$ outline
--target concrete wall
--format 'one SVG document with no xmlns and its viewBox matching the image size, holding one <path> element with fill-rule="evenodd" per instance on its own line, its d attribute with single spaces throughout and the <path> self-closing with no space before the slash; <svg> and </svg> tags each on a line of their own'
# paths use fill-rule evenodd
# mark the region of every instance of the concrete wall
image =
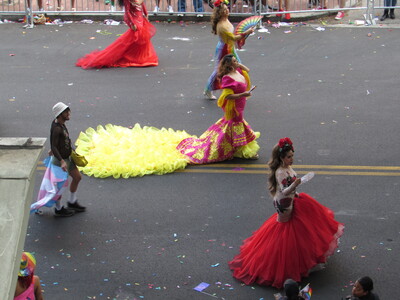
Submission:
<svg viewBox="0 0 400 300">
<path fill-rule="evenodd" d="M 21 256 L 23 250 L 29 217 L 29 210 L 33 195 L 34 185 L 34 174 L 36 170 L 38 161 L 41 156 L 46 138 L 0 138 L 0 246 L 0 299 L 9 300 L 13 299 L 18 273 Z"/>
</svg>

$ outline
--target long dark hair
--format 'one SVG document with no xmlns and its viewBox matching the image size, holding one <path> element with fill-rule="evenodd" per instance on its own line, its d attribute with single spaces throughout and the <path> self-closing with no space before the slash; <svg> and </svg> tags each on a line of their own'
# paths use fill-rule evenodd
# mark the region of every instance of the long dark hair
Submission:
<svg viewBox="0 0 400 300">
<path fill-rule="evenodd" d="M 233 58 L 236 57 L 232 54 L 226 54 L 221 60 L 219 64 L 217 78 L 220 79 L 225 75 L 230 73 L 234 70 L 233 63 Z"/>
<path fill-rule="evenodd" d="M 216 35 L 217 33 L 217 25 L 220 20 L 221 20 L 223 11 L 226 4 L 222 3 L 217 7 L 217 6 L 214 7 L 213 12 L 211 18 L 212 29 L 212 33 Z"/>
<path fill-rule="evenodd" d="M 279 144 L 276 144 L 273 148 L 270 160 L 268 161 L 268 165 L 271 171 L 268 180 L 268 189 L 272 196 L 276 195 L 277 188 L 276 190 L 277 183 L 275 174 L 277 169 L 281 166 L 281 162 L 283 158 L 285 158 L 288 152 L 290 151 L 294 151 L 294 147 L 290 145 L 286 145 L 282 148 L 280 148 Z"/>
</svg>

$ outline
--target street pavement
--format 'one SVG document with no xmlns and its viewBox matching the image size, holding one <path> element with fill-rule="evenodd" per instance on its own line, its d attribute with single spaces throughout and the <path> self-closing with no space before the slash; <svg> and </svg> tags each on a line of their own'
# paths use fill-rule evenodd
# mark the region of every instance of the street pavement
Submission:
<svg viewBox="0 0 400 300">
<path fill-rule="evenodd" d="M 351 286 L 358 277 L 368 275 L 374 279 L 376 291 L 382 299 L 390 299 L 396 289 L 399 267 L 399 215 L 398 192 L 400 180 L 398 128 L 400 124 L 398 99 L 399 31 L 390 26 L 330 26 L 336 21 L 331 18 L 282 27 L 275 23 L 267 25 L 269 33 L 259 32 L 249 38 L 239 56 L 249 68 L 255 90 L 246 107 L 245 118 L 260 133 L 260 159 L 256 161 L 234 160 L 210 166 L 192 166 L 173 174 L 126 179 L 100 179 L 84 176 L 78 191 L 80 202 L 88 207 L 87 212 L 63 219 L 54 218 L 52 209 L 43 209 L 43 215 L 31 215 L 24 250 L 35 252 L 37 259 L 37 273 L 41 278 L 45 299 L 272 299 L 276 289 L 257 285 L 246 286 L 232 278 L 227 262 L 237 254 L 242 241 L 261 225 L 275 211 L 266 189 L 267 173 L 266 164 L 272 148 L 279 138 L 289 136 L 295 142 L 295 170 L 302 174 L 312 170 L 317 175 L 298 191 L 308 193 L 335 212 L 336 218 L 346 226 L 340 245 L 324 270 L 312 274 L 301 282 L 313 287 L 313 299 L 336 300 L 351 293 Z M 155 22 L 158 34 L 152 39 L 160 60 L 159 67 L 89 70 L 83 70 L 73 65 L 79 57 L 97 48 L 104 48 L 126 30 L 125 26 L 88 25 L 38 26 L 30 31 L 19 24 L 2 24 L 0 28 L 2 38 L 0 64 L 1 107 L 0 136 L 21 136 L 48 137 L 52 118 L 51 107 L 58 101 L 68 102 L 73 113 L 67 125 L 73 140 L 87 128 L 110 123 L 124 126 L 141 125 L 179 129 L 198 136 L 222 115 L 216 103 L 203 98 L 202 91 L 213 68 L 212 58 L 216 42 L 208 23 L 177 23 Z M 45 168 L 39 164 L 34 189 L 38 191 Z M 203 281 L 209 285 L 202 293 L 193 289 Z"/>
</svg>

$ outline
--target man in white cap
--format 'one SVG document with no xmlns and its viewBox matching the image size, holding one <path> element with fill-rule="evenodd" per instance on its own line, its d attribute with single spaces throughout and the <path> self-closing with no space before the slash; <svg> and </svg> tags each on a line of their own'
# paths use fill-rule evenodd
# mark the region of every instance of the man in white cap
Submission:
<svg viewBox="0 0 400 300">
<path fill-rule="evenodd" d="M 72 178 L 72 181 L 70 185 L 70 197 L 68 201 L 68 209 L 61 205 L 61 201 L 56 201 L 55 215 L 65 217 L 72 216 L 76 212 L 82 212 L 86 210 L 86 207 L 80 205 L 77 200 L 76 193 L 80 181 L 82 177 L 77 167 L 71 158 L 72 146 L 68 131 L 64 123 L 70 119 L 70 108 L 62 102 L 59 102 L 53 106 L 53 111 L 55 118 L 51 124 L 50 137 L 51 151 L 53 156 L 51 162 L 55 165 L 60 167 L 65 171 L 67 171 Z"/>
</svg>

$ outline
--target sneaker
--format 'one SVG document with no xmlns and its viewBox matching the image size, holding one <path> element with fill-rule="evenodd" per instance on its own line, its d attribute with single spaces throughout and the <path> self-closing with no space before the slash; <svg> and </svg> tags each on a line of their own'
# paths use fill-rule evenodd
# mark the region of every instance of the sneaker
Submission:
<svg viewBox="0 0 400 300">
<path fill-rule="evenodd" d="M 174 11 L 172 7 L 173 6 L 168 6 L 168 11 L 169 13 L 173 13 Z"/>
<path fill-rule="evenodd" d="M 258 160 L 259 158 L 259 154 L 255 154 L 255 155 L 247 159 L 252 160 Z"/>
<path fill-rule="evenodd" d="M 339 11 L 336 16 L 335 19 L 336 20 L 341 20 L 345 15 L 343 11 Z"/>
<path fill-rule="evenodd" d="M 185 15 L 181 13 L 178 13 L 177 16 L 179 17 L 183 17 Z"/>
<path fill-rule="evenodd" d="M 210 100 L 215 100 L 217 99 L 215 95 L 212 94 L 212 91 L 204 91 L 204 95 Z"/>
<path fill-rule="evenodd" d="M 196 17 L 199 18 L 203 18 L 205 16 L 202 14 L 197 14 Z"/>
<path fill-rule="evenodd" d="M 156 5 L 153 11 L 153 13 L 158 13 L 159 11 L 159 7 L 157 6 Z"/>
<path fill-rule="evenodd" d="M 69 217 L 74 215 L 75 213 L 75 211 L 70 209 L 66 208 L 64 206 L 59 210 L 55 209 L 55 216 L 58 217 Z"/>
<path fill-rule="evenodd" d="M 87 208 L 83 206 L 78 203 L 78 201 L 74 202 L 76 203 L 69 203 L 68 201 L 68 208 L 74 211 L 75 212 L 84 212 L 86 209 Z"/>
</svg>

